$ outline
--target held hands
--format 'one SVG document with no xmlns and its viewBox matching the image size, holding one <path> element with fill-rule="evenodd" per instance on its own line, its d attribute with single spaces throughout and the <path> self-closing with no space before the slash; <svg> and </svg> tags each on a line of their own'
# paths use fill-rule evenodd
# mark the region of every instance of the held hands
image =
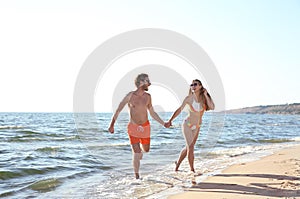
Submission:
<svg viewBox="0 0 300 199">
<path fill-rule="evenodd" d="M 171 121 L 167 121 L 169 122 L 164 123 L 164 127 L 167 128 L 168 128 L 172 125 Z"/>
</svg>

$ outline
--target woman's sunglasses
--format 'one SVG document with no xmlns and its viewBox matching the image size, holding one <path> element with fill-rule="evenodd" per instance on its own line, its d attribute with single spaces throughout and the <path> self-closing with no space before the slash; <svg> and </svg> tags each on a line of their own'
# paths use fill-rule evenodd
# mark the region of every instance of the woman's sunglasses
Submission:
<svg viewBox="0 0 300 199">
<path fill-rule="evenodd" d="M 194 83 L 190 85 L 191 87 L 199 85 L 196 83 Z"/>
</svg>

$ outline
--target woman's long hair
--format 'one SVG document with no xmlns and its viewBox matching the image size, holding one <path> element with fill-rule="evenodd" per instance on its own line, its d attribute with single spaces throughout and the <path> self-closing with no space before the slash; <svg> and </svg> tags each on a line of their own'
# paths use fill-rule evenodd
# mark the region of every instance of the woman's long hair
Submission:
<svg viewBox="0 0 300 199">
<path fill-rule="evenodd" d="M 193 83 L 195 81 L 201 86 L 203 87 L 200 89 L 199 96 L 197 96 L 201 104 L 204 104 L 206 108 L 206 111 L 211 110 L 215 109 L 214 108 L 209 106 L 206 99 L 204 95 L 204 88 L 201 81 L 197 79 L 195 79 L 194 81 L 193 79 Z M 209 93 L 207 91 L 207 96 L 209 97 L 212 102 L 213 102 L 213 101 Z M 192 89 L 190 87 L 189 91 L 189 95 L 193 94 L 192 93 Z"/>
</svg>

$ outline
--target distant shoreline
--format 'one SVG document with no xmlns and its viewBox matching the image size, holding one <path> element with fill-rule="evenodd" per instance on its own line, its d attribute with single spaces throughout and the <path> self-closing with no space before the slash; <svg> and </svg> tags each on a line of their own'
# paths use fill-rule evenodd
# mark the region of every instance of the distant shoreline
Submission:
<svg viewBox="0 0 300 199">
<path fill-rule="evenodd" d="M 250 107 L 246 107 L 244 108 L 227 110 L 226 113 L 233 114 L 275 114 L 294 115 L 300 115 L 300 103 L 294 103 L 292 104 L 271 105 L 258 106 Z"/>
<path fill-rule="evenodd" d="M 294 115 L 300 115 L 300 103 L 294 103 L 290 104 L 270 105 L 263 105 L 250 107 L 246 107 L 237 109 L 233 109 L 222 111 L 217 111 L 214 113 L 218 113 L 239 114 L 273 114 Z M 19 112 L 15 111 L 6 111 L 2 112 L 0 111 L 1 114 L 10 113 L 17 113 L 24 114 L 33 113 L 33 114 L 37 113 L 37 114 L 41 113 L 68 114 L 113 114 L 113 112 L 105 112 L 107 111 L 101 112 L 97 111 L 93 112 L 82 112 L 54 111 L 40 111 L 42 112 L 36 111 L 23 111 Z M 128 114 L 127 110 L 125 108 L 121 113 L 126 114 L 124 113 Z M 173 111 L 161 111 L 164 113 L 173 113 Z M 158 113 L 162 113 L 159 110 Z M 208 111 L 211 112 L 215 112 L 213 111 Z"/>
</svg>

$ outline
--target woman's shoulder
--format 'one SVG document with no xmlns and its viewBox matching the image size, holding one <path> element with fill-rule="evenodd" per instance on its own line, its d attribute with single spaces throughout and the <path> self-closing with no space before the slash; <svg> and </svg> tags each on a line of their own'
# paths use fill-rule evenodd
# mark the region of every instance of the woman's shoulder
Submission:
<svg viewBox="0 0 300 199">
<path fill-rule="evenodd" d="M 189 95 L 185 97 L 185 101 L 190 103 L 191 102 L 193 98 L 193 94 L 189 94 Z"/>
</svg>

